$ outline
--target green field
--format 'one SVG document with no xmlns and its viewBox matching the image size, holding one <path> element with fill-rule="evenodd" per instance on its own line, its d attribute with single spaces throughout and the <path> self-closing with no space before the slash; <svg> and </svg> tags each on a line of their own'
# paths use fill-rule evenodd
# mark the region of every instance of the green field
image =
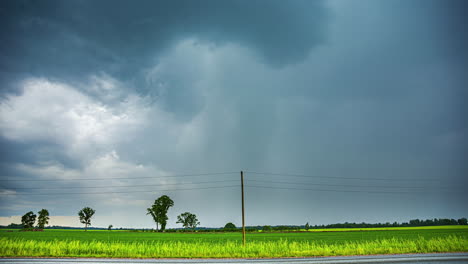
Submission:
<svg viewBox="0 0 468 264">
<path fill-rule="evenodd" d="M 133 257 L 142 258 L 146 257 L 157 258 L 169 257 L 174 258 L 197 258 L 276 257 L 326 256 L 347 255 L 413 253 L 448 252 L 468 252 L 468 226 L 462 226 L 438 227 L 367 229 L 337 229 L 315 230 L 311 232 L 269 233 L 256 232 L 247 234 L 247 246 L 242 248 L 241 241 L 242 235 L 238 233 L 164 233 L 109 231 L 57 230 L 47 230 L 39 232 L 0 231 L 0 256 L 38 256 L 61 257 Z"/>
</svg>

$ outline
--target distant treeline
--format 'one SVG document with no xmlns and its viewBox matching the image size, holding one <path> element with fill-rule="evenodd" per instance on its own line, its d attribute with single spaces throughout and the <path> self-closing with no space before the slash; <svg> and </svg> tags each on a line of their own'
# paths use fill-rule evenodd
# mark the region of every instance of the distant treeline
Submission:
<svg viewBox="0 0 468 264">
<path fill-rule="evenodd" d="M 425 219 L 427 220 L 414 219 L 407 222 L 400 223 L 396 222 L 390 223 L 391 222 L 381 223 L 348 223 L 349 222 L 333 224 L 325 225 L 319 225 L 311 226 L 311 229 L 316 228 L 316 229 L 325 228 L 361 228 L 384 227 L 404 227 L 427 226 L 431 226 L 454 225 L 467 225 L 467 218 L 453 219 L 441 218 L 439 219 L 436 218 L 432 219 Z"/>
<path fill-rule="evenodd" d="M 390 227 L 405 227 L 428 226 L 459 225 L 468 225 L 467 218 L 454 219 L 442 218 L 435 218 L 425 220 L 415 219 L 405 222 L 400 223 L 396 222 L 390 223 L 391 222 L 381 223 L 347 223 L 349 222 L 325 225 L 308 225 L 308 224 L 299 226 L 295 225 L 285 225 L 271 226 L 267 225 L 263 226 L 246 226 L 246 232 L 256 232 L 260 230 L 265 232 L 278 231 L 296 231 L 316 229 L 339 228 L 367 228 Z M 193 230 L 188 230 L 180 228 L 166 229 L 165 232 L 191 232 L 195 231 L 202 232 L 240 232 L 242 228 L 233 226 L 233 228 L 214 228 L 198 227 Z M 119 230 L 125 230 L 137 232 L 152 232 L 156 230 L 150 229 L 119 228 Z M 0 226 L 0 228 L 17 229 L 23 228 L 22 224 L 15 224 L 13 223 L 7 226 Z M 45 227 L 45 229 L 83 229 L 78 227 L 51 226 L 49 227 Z M 107 230 L 107 228 L 91 227 L 87 229 L 102 230 Z"/>
<path fill-rule="evenodd" d="M 325 225 L 319 225 L 309 226 L 308 224 L 300 226 L 295 225 L 261 226 L 247 226 L 246 229 L 247 232 L 257 232 L 259 229 L 265 232 L 280 231 L 296 231 L 317 229 L 338 228 L 365 228 L 388 227 L 405 227 L 428 226 L 460 225 L 467 225 L 468 223 L 467 218 L 461 218 L 457 220 L 453 219 L 440 218 L 440 219 L 434 218 L 436 219 L 425 219 L 427 220 L 414 219 L 407 222 L 400 223 L 396 222 L 392 223 L 388 222 L 384 223 L 347 223 L 349 222 Z M 201 227 L 196 229 L 197 231 L 210 232 L 236 232 L 241 231 L 241 228 L 205 228 Z M 183 232 L 186 230 L 176 229 L 169 229 L 165 232 Z M 146 231 L 151 231 L 149 230 L 143 230 Z"/>
<path fill-rule="evenodd" d="M 425 226 L 460 225 L 467 225 L 467 218 L 462 218 L 457 220 L 453 219 L 444 219 L 430 219 L 424 220 L 416 219 L 401 223 L 396 222 L 392 223 L 389 222 L 385 223 L 347 223 L 349 222 L 335 224 L 310 226 L 306 225 L 299 226 L 295 225 L 261 226 L 246 226 L 246 232 L 257 232 L 261 229 L 264 232 L 287 231 L 293 231 L 291 232 L 307 230 L 334 228 L 361 228 L 396 227 L 408 227 Z M 242 231 L 240 227 L 228 228 L 209 228 L 199 227 L 194 230 L 187 230 L 178 228 L 174 229 L 166 229 L 165 232 L 238 232 Z M 134 229 L 133 232 L 153 232 L 156 230 L 150 229 Z"/>
</svg>

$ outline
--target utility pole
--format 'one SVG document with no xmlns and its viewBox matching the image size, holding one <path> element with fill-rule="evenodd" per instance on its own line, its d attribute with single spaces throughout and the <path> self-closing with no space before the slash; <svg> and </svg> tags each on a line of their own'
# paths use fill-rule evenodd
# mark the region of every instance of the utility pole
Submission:
<svg viewBox="0 0 468 264">
<path fill-rule="evenodd" d="M 241 176 L 241 186 L 242 204 L 242 226 L 243 242 L 244 247 L 246 244 L 246 239 L 245 222 L 245 217 L 244 200 L 244 184 L 243 175 L 243 171 L 240 172 Z"/>
</svg>

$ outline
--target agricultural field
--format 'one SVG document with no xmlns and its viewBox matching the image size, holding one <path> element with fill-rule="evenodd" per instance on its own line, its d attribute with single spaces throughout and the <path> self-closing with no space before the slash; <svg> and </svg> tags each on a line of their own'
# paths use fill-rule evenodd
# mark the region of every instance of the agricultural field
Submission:
<svg viewBox="0 0 468 264">
<path fill-rule="evenodd" d="M 450 226 L 444 227 L 400 228 L 387 228 L 383 230 L 369 229 L 362 229 L 358 231 L 347 229 L 335 229 L 315 230 L 311 232 L 269 233 L 256 232 L 247 234 L 247 246 L 243 247 L 241 243 L 242 233 L 164 233 L 112 231 L 54 230 L 47 230 L 40 232 L 0 231 L 0 256 L 38 256 L 61 257 L 121 257 L 150 258 L 229 258 L 248 257 L 252 258 L 267 257 L 291 257 L 379 254 L 418 253 L 441 252 L 468 252 L 468 228 L 464 226 Z"/>
</svg>

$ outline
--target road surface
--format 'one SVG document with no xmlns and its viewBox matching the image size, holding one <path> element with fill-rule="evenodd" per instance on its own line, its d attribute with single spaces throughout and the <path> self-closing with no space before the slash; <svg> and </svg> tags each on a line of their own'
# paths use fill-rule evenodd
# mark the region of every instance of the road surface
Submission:
<svg viewBox="0 0 468 264">
<path fill-rule="evenodd" d="M 330 264 L 347 264 L 370 263 L 384 263 L 407 264 L 421 263 L 438 264 L 464 264 L 468 263 L 468 252 L 466 253 L 453 253 L 431 254 L 414 254 L 392 255 L 359 256 L 339 257 L 303 258 L 260 259 L 101 259 L 79 258 L 63 258 L 59 259 L 49 258 L 0 258 L 0 264 L 4 263 L 15 264 L 57 264 L 61 263 L 68 264 L 123 264 L 127 263 L 146 264 L 150 263 L 165 264 L 190 263 L 194 263 L 223 264 L 227 263 L 234 264 L 246 264 L 250 263 L 257 264 L 283 264 L 287 263 L 298 264 L 317 264 L 321 263 Z"/>
</svg>

